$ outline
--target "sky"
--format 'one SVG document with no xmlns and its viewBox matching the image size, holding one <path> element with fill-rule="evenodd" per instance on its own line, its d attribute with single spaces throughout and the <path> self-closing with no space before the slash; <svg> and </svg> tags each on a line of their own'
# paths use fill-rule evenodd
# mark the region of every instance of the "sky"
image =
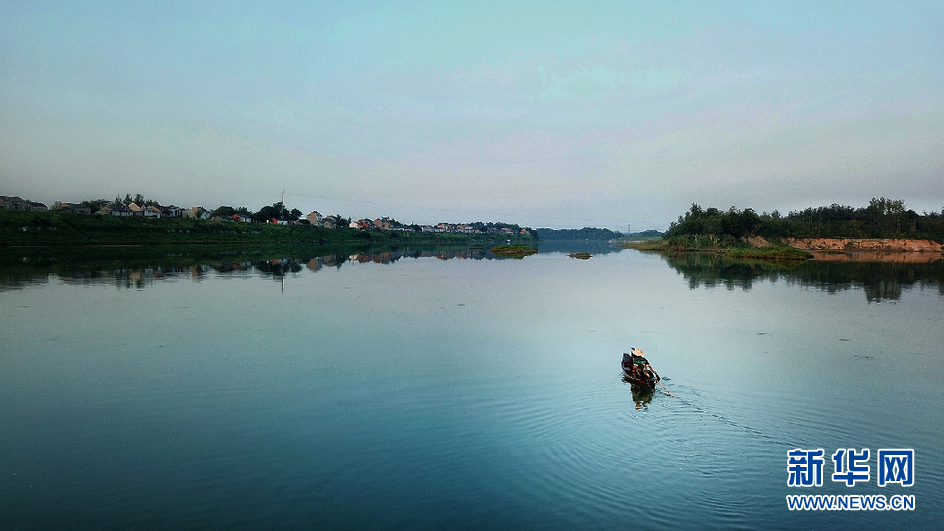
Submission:
<svg viewBox="0 0 944 531">
<path fill-rule="evenodd" d="M 164 204 L 260 208 L 283 199 L 287 207 L 353 218 L 388 216 L 407 223 L 498 221 L 533 227 L 607 227 L 619 231 L 663 230 L 692 205 L 784 212 L 838 203 L 862 208 L 875 196 L 899 199 L 918 213 L 944 210 L 944 2 L 592 2 L 408 2 L 134 2 L 7 1 L 0 3 L 0 193 L 48 203 L 141 194 Z"/>
</svg>

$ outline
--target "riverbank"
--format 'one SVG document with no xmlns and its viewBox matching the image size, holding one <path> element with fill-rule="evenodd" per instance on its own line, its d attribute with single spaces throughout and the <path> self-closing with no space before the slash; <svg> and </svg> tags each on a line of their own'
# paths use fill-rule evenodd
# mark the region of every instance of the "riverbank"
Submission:
<svg viewBox="0 0 944 531">
<path fill-rule="evenodd" d="M 901 239 L 874 239 L 852 238 L 784 238 L 782 242 L 794 248 L 812 251 L 874 252 L 923 253 L 944 253 L 944 245 L 931 240 Z"/>
<path fill-rule="evenodd" d="M 392 243 L 415 244 L 467 244 L 503 241 L 522 242 L 535 242 L 532 236 L 517 234 L 459 233 L 437 233 L 385 230 L 364 230 L 348 228 L 331 229 L 301 224 L 287 226 L 263 223 L 248 223 L 180 218 L 159 219 L 127 218 L 54 212 L 18 212 L 0 211 L 0 248 L 14 246 L 137 245 L 204 245 L 227 244 L 377 244 Z"/>
<path fill-rule="evenodd" d="M 786 238 L 773 242 L 760 237 L 753 237 L 740 242 L 730 241 L 721 244 L 707 238 L 677 238 L 667 240 L 654 240 L 625 244 L 621 246 L 644 251 L 666 253 L 691 252 L 705 252 L 721 254 L 731 258 L 745 260 L 794 261 L 810 259 L 835 261 L 844 260 L 855 260 L 928 262 L 940 259 L 944 256 L 944 246 L 932 240 L 896 239 L 808 238 Z"/>
<path fill-rule="evenodd" d="M 813 253 L 784 245 L 767 243 L 763 245 L 757 245 L 747 242 L 738 242 L 732 239 L 719 242 L 709 238 L 691 237 L 677 237 L 667 240 L 652 240 L 622 244 L 621 247 L 637 249 L 641 251 L 673 254 L 690 252 L 713 253 L 726 256 L 733 259 L 778 262 L 797 262 L 807 260 L 813 257 Z"/>
</svg>

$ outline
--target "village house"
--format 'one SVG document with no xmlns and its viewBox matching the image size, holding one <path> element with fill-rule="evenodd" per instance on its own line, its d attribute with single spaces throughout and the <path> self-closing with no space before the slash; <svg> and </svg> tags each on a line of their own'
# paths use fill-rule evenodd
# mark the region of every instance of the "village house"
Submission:
<svg viewBox="0 0 944 531">
<path fill-rule="evenodd" d="M 313 211 L 305 217 L 311 224 L 313 226 L 322 227 L 330 229 L 335 229 L 338 225 L 338 217 L 333 215 L 323 216 L 318 211 Z"/>
<path fill-rule="evenodd" d="M 24 199 L 17 196 L 0 196 L 0 209 L 24 211 L 44 211 L 48 210 L 47 206 L 41 202 L 37 202 Z"/>
<path fill-rule="evenodd" d="M 312 226 L 322 226 L 324 218 L 320 213 L 316 211 L 312 211 L 311 213 L 307 215 L 305 219 L 306 219 L 310 222 Z"/>
<path fill-rule="evenodd" d="M 161 213 L 161 217 L 168 218 L 179 218 L 183 217 L 183 209 L 176 206 L 172 205 L 170 206 L 160 206 Z"/>
<path fill-rule="evenodd" d="M 70 212 L 78 214 L 91 214 L 91 210 L 90 207 L 81 203 L 74 203 L 62 202 L 56 209 L 60 211 Z"/>
<path fill-rule="evenodd" d="M 322 226 L 329 229 L 333 229 L 337 228 L 338 224 L 338 219 L 335 215 L 330 215 L 323 218 Z"/>
<path fill-rule="evenodd" d="M 148 218 L 157 218 L 161 217 L 161 210 L 157 207 L 149 205 L 132 202 L 126 207 L 131 211 L 133 216 L 136 216 Z"/>
<path fill-rule="evenodd" d="M 189 209 L 182 212 L 182 217 L 186 218 L 195 219 L 200 219 L 205 220 L 210 218 L 210 212 L 201 206 L 194 206 Z"/>
<path fill-rule="evenodd" d="M 96 214 L 101 215 L 110 215 L 122 217 L 127 217 L 133 215 L 131 209 L 124 205 L 119 203 L 119 204 L 110 205 L 106 205 L 96 212 Z"/>
<path fill-rule="evenodd" d="M 28 205 L 27 205 L 25 200 L 17 196 L 0 196 L 0 208 L 7 210 L 27 210 Z"/>
</svg>

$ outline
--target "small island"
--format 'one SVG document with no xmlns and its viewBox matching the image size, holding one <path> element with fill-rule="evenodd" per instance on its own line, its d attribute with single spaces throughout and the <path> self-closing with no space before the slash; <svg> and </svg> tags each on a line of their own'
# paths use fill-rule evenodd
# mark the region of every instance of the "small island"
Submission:
<svg viewBox="0 0 944 531">
<path fill-rule="evenodd" d="M 490 249 L 492 253 L 497 255 L 516 258 L 523 258 L 526 256 L 538 253 L 538 248 L 526 245 L 518 243 L 520 244 L 502 245 L 495 246 Z"/>
<path fill-rule="evenodd" d="M 592 256 L 590 253 L 586 252 L 573 252 L 575 253 L 570 253 L 568 256 L 575 259 L 586 260 L 590 259 Z"/>
<path fill-rule="evenodd" d="M 782 215 L 777 212 L 757 214 L 753 209 L 739 210 L 733 207 L 726 211 L 711 207 L 704 209 L 696 203 L 658 239 L 623 243 L 623 247 L 668 254 L 691 252 L 715 253 L 737 260 L 795 263 L 814 258 L 813 252 L 855 253 L 864 252 L 930 252 L 938 254 L 944 252 L 944 212 L 919 214 L 905 208 L 903 200 L 891 200 L 884 198 L 872 198 L 867 207 L 857 208 L 835 204 Z"/>
</svg>

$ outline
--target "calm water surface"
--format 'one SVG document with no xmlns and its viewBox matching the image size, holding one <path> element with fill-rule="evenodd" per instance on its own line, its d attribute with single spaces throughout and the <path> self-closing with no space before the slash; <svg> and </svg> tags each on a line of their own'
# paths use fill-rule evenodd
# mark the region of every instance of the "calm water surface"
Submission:
<svg viewBox="0 0 944 531">
<path fill-rule="evenodd" d="M 58 263 L 36 268 L 8 259 L 0 304 L 0 529 L 483 529 L 715 528 L 720 529 L 851 529 L 882 526 L 938 530 L 943 517 L 944 296 L 942 263 L 808 263 L 792 270 L 739 265 L 699 256 L 670 259 L 629 250 L 597 252 L 589 261 L 571 259 L 561 247 L 522 260 L 500 260 L 478 251 L 243 261 L 214 260 L 186 266 L 111 262 L 108 269 Z M 803 512 L 788 510 L 784 497 L 791 494 L 914 494 L 915 511 Z M 619 360 L 631 346 L 643 348 L 673 394 L 638 395 L 621 379 Z M 880 447 L 915 449 L 915 486 L 877 488 L 875 454 Z M 872 449 L 872 480 L 850 488 L 831 481 L 831 453 L 838 448 Z M 805 489 L 787 487 L 787 451 L 825 448 L 824 486 Z"/>
</svg>

